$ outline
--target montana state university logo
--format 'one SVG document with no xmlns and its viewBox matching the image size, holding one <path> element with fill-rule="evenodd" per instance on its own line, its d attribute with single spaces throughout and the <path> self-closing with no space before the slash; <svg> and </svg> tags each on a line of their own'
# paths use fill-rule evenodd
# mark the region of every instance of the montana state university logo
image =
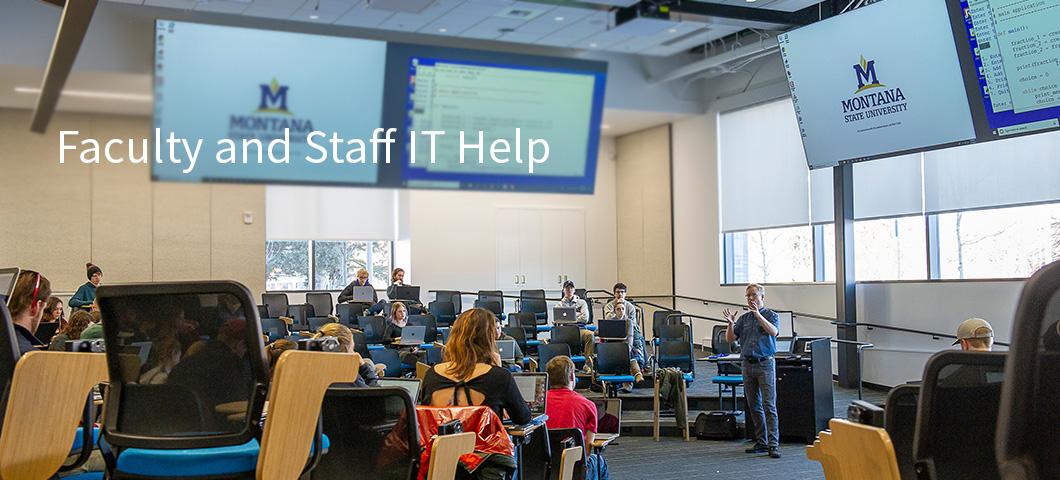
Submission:
<svg viewBox="0 0 1060 480">
<path fill-rule="evenodd" d="M 274 113 L 291 114 L 287 108 L 287 98 L 288 86 L 284 85 L 282 87 L 274 77 L 270 84 L 260 84 L 260 102 L 257 113 Z"/>
<path fill-rule="evenodd" d="M 875 68 L 875 60 L 867 61 L 862 55 L 858 64 L 853 65 L 858 83 L 858 89 L 854 92 L 857 94 L 869 89 L 885 87 L 885 85 L 881 84 L 878 80 Z"/>
</svg>

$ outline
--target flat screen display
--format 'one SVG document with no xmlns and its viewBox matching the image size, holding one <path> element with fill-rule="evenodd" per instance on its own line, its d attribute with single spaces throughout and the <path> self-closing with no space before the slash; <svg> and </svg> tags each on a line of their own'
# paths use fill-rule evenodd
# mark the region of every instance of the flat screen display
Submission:
<svg viewBox="0 0 1060 480">
<path fill-rule="evenodd" d="M 176 138 L 203 139 L 198 161 L 191 173 L 184 173 L 189 164 L 153 163 L 153 179 L 166 181 L 219 182 L 297 183 L 374 186 L 379 183 L 381 163 L 334 163 L 328 138 L 315 139 L 314 143 L 329 150 L 328 161 L 316 164 L 305 161 L 306 157 L 320 158 L 323 154 L 306 140 L 310 131 L 333 132 L 343 139 L 371 139 L 374 129 L 381 127 L 383 101 L 382 97 L 387 44 L 379 41 L 172 21 L 157 20 L 155 36 L 155 97 L 154 126 L 160 131 L 159 144 L 173 132 Z M 263 163 L 257 163 L 258 148 L 252 143 L 247 151 L 250 164 L 223 164 L 214 160 L 221 148 L 216 141 L 226 138 L 237 141 L 237 157 L 244 158 L 242 139 L 258 139 L 266 149 L 270 141 L 283 137 L 285 128 L 289 128 L 289 163 L 271 163 L 265 152 Z M 339 156 L 344 159 L 351 149 L 343 144 Z M 185 146 L 177 145 L 178 156 Z"/>
<path fill-rule="evenodd" d="M 814 169 L 973 142 L 976 136 L 946 4 L 941 1 L 907 0 L 886 0 L 781 35 L 778 39 L 809 166 Z"/>
<path fill-rule="evenodd" d="M 424 188 L 593 193 L 606 73 L 606 63 L 555 58 L 391 44 L 388 69 L 392 74 L 386 85 L 404 85 L 400 95 L 388 90 L 387 99 L 394 102 L 387 112 L 400 112 L 404 131 L 422 132 L 443 131 L 446 135 L 436 137 L 433 143 L 435 163 L 428 162 L 432 142 L 422 133 L 418 133 L 414 147 L 409 141 L 401 166 L 401 187 Z M 544 139 L 548 145 L 548 159 L 530 170 L 531 155 L 543 155 L 543 149 L 532 150 L 531 139 Z"/>
<path fill-rule="evenodd" d="M 1060 17 L 1060 0 L 948 0 L 957 47 L 964 69 L 973 115 L 976 119 L 980 142 L 1020 135 L 1060 129 Z"/>
</svg>

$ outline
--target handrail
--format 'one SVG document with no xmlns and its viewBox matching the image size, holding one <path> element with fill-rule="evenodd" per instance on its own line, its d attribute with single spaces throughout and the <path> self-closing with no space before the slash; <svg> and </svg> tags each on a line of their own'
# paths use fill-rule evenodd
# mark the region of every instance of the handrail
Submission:
<svg viewBox="0 0 1060 480">
<path fill-rule="evenodd" d="M 832 321 L 831 323 L 839 328 L 859 327 L 872 328 L 877 328 L 887 330 L 930 336 L 937 340 L 942 338 L 953 339 L 959 338 L 954 335 L 936 332 L 918 330 L 909 328 L 871 323 L 845 323 Z M 1008 343 L 995 341 L 993 345 L 1008 347 Z"/>
<path fill-rule="evenodd" d="M 747 309 L 746 304 L 737 303 L 717 300 L 713 300 L 683 295 L 643 295 L 630 298 L 668 298 L 702 302 L 706 305 L 715 304 L 740 308 Z M 778 313 L 788 313 L 795 317 L 801 317 L 825 321 L 835 321 L 835 317 L 830 317 L 819 315 L 794 311 L 790 310 L 772 309 Z"/>
<path fill-rule="evenodd" d="M 678 317 L 682 317 L 694 318 L 716 322 L 721 323 L 729 323 L 725 320 L 719 319 L 713 317 L 709 317 L 693 314 L 684 313 L 680 312 L 677 312 L 669 314 L 664 318 Z"/>
</svg>

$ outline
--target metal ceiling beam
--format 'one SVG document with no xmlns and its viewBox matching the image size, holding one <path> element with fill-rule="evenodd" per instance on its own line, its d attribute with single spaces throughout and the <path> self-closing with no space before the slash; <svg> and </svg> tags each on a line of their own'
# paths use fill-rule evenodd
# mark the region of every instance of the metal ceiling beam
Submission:
<svg viewBox="0 0 1060 480">
<path fill-rule="evenodd" d="M 782 26 L 794 27 L 807 25 L 832 15 L 832 1 L 826 1 L 792 12 L 760 8 L 729 5 L 692 0 L 680 0 L 669 6 L 670 12 L 686 15 L 693 15 L 771 24 Z"/>
<path fill-rule="evenodd" d="M 650 77 L 649 85 L 657 85 L 720 67 L 730 63 L 765 53 L 771 53 L 779 51 L 779 47 L 776 38 L 770 38 L 751 45 L 744 46 L 685 65 L 663 74 Z"/>
<path fill-rule="evenodd" d="M 70 73 L 99 0 L 77 0 L 68 2 L 64 5 L 55 39 L 42 83 L 37 105 L 32 117 L 30 131 L 44 133 L 56 108 L 61 92 Z"/>
</svg>

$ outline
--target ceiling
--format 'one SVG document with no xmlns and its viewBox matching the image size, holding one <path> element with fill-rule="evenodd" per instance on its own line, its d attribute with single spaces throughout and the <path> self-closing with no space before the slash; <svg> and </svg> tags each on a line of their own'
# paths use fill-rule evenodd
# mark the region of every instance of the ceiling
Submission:
<svg viewBox="0 0 1060 480">
<path fill-rule="evenodd" d="M 114 2 L 208 13 L 220 13 L 247 17 L 362 28 L 431 36 L 442 36 L 505 42 L 527 45 L 595 50 L 653 56 L 671 56 L 747 28 L 731 20 L 721 23 L 685 22 L 654 20 L 635 29 L 609 28 L 614 22 L 606 6 L 571 1 L 561 5 L 512 0 L 108 0 Z M 820 0 L 714 0 L 707 3 L 793 11 L 815 4 Z M 588 2 L 617 3 L 625 0 L 584 0 Z"/>
</svg>

